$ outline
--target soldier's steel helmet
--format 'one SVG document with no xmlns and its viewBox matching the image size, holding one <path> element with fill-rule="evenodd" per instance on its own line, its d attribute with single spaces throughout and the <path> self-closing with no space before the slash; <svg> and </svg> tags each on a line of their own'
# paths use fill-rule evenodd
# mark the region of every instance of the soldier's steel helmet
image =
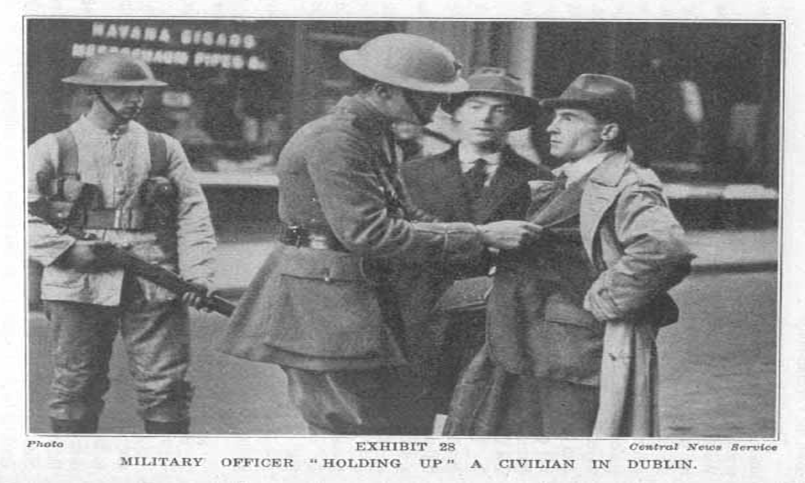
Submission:
<svg viewBox="0 0 805 483">
<path fill-rule="evenodd" d="M 152 87 L 167 86 L 165 82 L 157 80 L 149 66 L 144 62 L 129 55 L 121 53 L 103 53 L 88 58 L 79 65 L 76 74 L 63 78 L 62 82 L 70 84 L 86 86 Z"/>
<path fill-rule="evenodd" d="M 395 86 L 417 91 L 448 94 L 461 92 L 467 89 L 467 82 L 459 76 L 461 66 L 450 51 L 441 44 L 426 38 L 409 34 L 395 33 L 380 36 L 370 40 L 358 49 L 340 52 L 339 58 L 347 67 L 366 77 Z"/>
</svg>

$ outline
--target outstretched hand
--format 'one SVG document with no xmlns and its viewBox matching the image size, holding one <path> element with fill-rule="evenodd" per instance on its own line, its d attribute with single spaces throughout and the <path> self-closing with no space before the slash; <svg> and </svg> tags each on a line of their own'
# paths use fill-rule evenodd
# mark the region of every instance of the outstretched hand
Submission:
<svg viewBox="0 0 805 483">
<path fill-rule="evenodd" d="M 543 229 L 540 225 L 538 225 L 524 221 L 510 220 L 503 220 L 483 225 L 479 227 L 484 243 L 489 246 L 503 250 L 508 250 L 515 249 L 538 238 Z"/>
</svg>

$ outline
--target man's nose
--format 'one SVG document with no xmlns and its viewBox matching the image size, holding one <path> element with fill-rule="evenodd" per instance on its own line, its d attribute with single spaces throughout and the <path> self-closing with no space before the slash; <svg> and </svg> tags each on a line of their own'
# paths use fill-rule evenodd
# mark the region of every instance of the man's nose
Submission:
<svg viewBox="0 0 805 483">
<path fill-rule="evenodd" d="M 546 132 L 550 133 L 551 134 L 557 133 L 558 131 L 556 120 L 552 120 L 552 121 L 546 128 Z"/>
<path fill-rule="evenodd" d="M 485 122 L 491 122 L 493 118 L 493 113 L 494 115 L 493 109 L 489 107 L 482 108 L 482 109 L 480 118 Z"/>
<path fill-rule="evenodd" d="M 145 92 L 141 90 L 138 90 L 130 92 L 128 97 L 129 101 L 134 102 L 140 103 L 144 102 L 145 96 Z"/>
</svg>

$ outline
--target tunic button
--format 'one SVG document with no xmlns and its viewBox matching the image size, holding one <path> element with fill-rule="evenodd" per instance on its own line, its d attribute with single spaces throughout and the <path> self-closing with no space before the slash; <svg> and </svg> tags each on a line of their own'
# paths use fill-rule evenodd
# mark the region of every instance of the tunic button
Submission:
<svg viewBox="0 0 805 483">
<path fill-rule="evenodd" d="M 121 195 L 125 193 L 125 188 L 118 188 L 116 191 L 117 194 Z"/>
</svg>

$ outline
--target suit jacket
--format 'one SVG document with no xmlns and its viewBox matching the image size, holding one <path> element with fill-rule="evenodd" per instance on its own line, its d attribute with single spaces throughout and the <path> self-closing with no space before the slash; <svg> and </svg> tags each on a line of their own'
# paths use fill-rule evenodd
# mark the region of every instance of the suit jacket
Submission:
<svg viewBox="0 0 805 483">
<path fill-rule="evenodd" d="M 534 164 L 516 154 L 510 147 L 506 146 L 501 153 L 500 165 L 489 185 L 482 192 L 480 197 L 473 203 L 466 188 L 458 155 L 457 144 L 447 151 L 433 156 L 411 160 L 403 165 L 402 172 L 406 187 L 413 203 L 418 207 L 444 221 L 466 221 L 481 224 L 507 219 L 523 219 L 530 202 L 530 192 L 527 181 L 538 179 L 549 179 L 553 177 L 548 169 Z"/>
<path fill-rule="evenodd" d="M 342 243 L 344 250 L 326 250 L 282 245 L 271 253 L 241 298 L 223 340 L 221 350 L 235 356 L 312 370 L 368 369 L 386 365 L 408 363 L 406 325 L 421 322 L 393 301 L 407 299 L 406 287 L 395 285 L 389 266 L 399 262 L 438 263 L 477 257 L 484 247 L 477 229 L 469 223 L 426 223 L 409 221 L 400 205 L 402 195 L 394 187 L 400 184 L 391 140 L 390 121 L 359 97 L 344 97 L 331 114 L 305 125 L 291 138 L 281 154 L 278 166 L 280 219 L 288 225 L 299 225 L 313 232 L 330 232 Z"/>
<path fill-rule="evenodd" d="M 402 267 L 396 280 L 403 286 L 409 286 L 409 298 L 400 301 L 410 313 L 419 312 L 418 319 L 424 323 L 418 330 L 421 340 L 418 344 L 420 355 L 426 366 L 421 371 L 430 373 L 434 391 L 448 401 L 460 369 L 484 341 L 485 297 L 491 285 L 491 279 L 488 275 L 490 257 L 483 257 L 460 264 L 430 264 L 412 267 Z M 467 221 L 480 224 L 507 219 L 523 219 L 531 200 L 528 180 L 553 178 L 550 170 L 532 163 L 516 154 L 509 146 L 501 151 L 500 164 L 493 178 L 477 199 L 472 196 L 461 169 L 457 145 L 442 153 L 405 162 L 401 170 L 406 188 L 413 204 L 418 208 L 444 221 Z"/>
</svg>

